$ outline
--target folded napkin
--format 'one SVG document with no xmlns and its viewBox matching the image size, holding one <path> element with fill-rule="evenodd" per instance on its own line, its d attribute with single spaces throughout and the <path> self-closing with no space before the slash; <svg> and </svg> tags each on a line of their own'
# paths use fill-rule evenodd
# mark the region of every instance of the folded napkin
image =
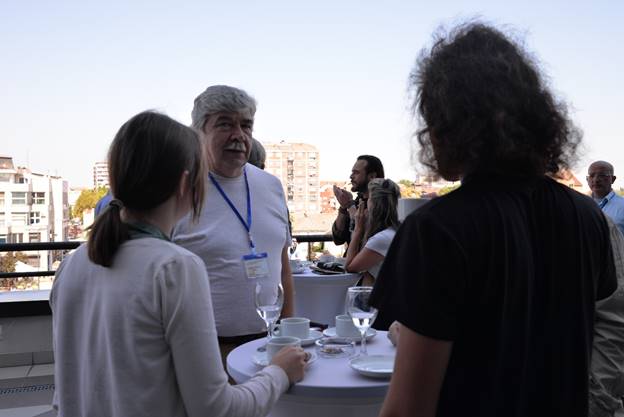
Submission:
<svg viewBox="0 0 624 417">
<path fill-rule="evenodd" d="M 318 261 L 316 266 L 320 269 L 337 272 L 345 272 L 345 270 L 344 265 L 338 262 L 322 262 Z"/>
</svg>

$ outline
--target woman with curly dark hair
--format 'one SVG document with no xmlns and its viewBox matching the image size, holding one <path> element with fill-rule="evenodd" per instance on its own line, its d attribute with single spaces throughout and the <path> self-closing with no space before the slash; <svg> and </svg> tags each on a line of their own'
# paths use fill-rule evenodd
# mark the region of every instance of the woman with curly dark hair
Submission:
<svg viewBox="0 0 624 417">
<path fill-rule="evenodd" d="M 595 202 L 550 178 L 572 163 L 581 137 L 567 116 L 565 106 L 551 95 L 533 60 L 505 34 L 484 24 L 472 23 L 436 37 L 432 49 L 422 52 L 410 78 L 415 94 L 414 111 L 419 115 L 422 128 L 417 133 L 421 161 L 438 175 L 450 180 L 462 179 L 461 188 L 433 200 L 408 217 L 398 231 L 376 284 L 373 304 L 396 317 L 400 331 L 394 374 L 381 416 L 538 416 L 587 416 L 588 365 L 591 349 L 595 300 L 610 296 L 616 285 L 607 224 Z"/>
</svg>

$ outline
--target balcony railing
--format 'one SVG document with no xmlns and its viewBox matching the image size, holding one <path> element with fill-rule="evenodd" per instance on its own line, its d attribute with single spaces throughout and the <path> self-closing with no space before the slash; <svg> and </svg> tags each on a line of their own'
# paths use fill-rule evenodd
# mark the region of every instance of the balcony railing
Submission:
<svg viewBox="0 0 624 417">
<path fill-rule="evenodd" d="M 50 315 L 51 313 L 47 298 L 47 291 L 20 290 L 16 291 L 0 291 L 0 317 L 8 317 Z M 59 251 L 69 251 L 74 249 L 84 242 L 78 241 L 66 241 L 62 242 L 11 243 L 0 243 L 0 255 L 7 252 Z M 55 274 L 55 270 L 49 270 L 45 271 L 19 272 L 0 272 L 0 288 L 5 286 L 1 284 L 7 279 L 49 277 Z M 327 234 L 312 234 L 308 235 L 296 234 L 292 236 L 299 243 L 306 243 L 327 242 L 332 241 L 332 236 Z M 311 256 L 311 244 L 308 247 L 308 260 Z"/>
</svg>

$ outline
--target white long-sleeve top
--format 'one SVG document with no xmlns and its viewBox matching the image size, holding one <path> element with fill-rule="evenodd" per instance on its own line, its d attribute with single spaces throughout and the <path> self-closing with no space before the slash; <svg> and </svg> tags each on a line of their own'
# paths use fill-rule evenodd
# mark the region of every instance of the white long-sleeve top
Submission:
<svg viewBox="0 0 624 417">
<path fill-rule="evenodd" d="M 164 240 L 148 237 L 125 242 L 118 251 L 111 269 L 90 262 L 85 244 L 64 261 L 57 272 L 50 299 L 53 315 L 53 328 L 55 359 L 55 393 L 54 404 L 59 416 L 264 416 L 289 385 L 287 374 L 277 366 L 266 367 L 245 384 L 234 386 L 229 385 L 220 357 L 208 279 L 203 261 L 189 251 Z"/>
</svg>

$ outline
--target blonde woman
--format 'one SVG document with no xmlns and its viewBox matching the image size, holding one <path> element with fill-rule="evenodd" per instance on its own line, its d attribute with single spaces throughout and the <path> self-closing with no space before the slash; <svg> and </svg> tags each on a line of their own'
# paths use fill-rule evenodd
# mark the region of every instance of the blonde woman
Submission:
<svg viewBox="0 0 624 417">
<path fill-rule="evenodd" d="M 398 227 L 399 223 L 397 212 L 398 199 L 400 198 L 400 189 L 392 180 L 380 178 L 370 180 L 368 187 L 368 193 L 369 197 L 365 204 L 360 204 L 355 217 L 355 227 L 352 234 L 352 239 L 347 251 L 345 267 L 348 272 L 364 272 L 362 285 L 373 285 Z"/>
</svg>

